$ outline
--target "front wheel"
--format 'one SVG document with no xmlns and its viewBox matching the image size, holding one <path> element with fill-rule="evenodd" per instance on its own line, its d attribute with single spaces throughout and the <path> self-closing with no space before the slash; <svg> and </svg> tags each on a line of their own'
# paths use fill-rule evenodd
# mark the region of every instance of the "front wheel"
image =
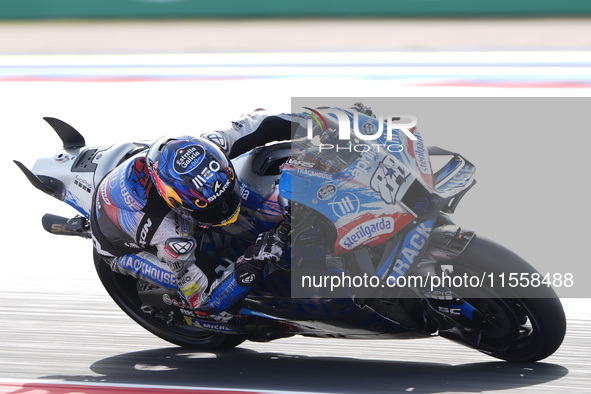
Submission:
<svg viewBox="0 0 591 394">
<path fill-rule="evenodd" d="M 246 340 L 242 335 L 233 335 L 209 331 L 189 326 L 169 326 L 163 320 L 145 313 L 141 309 L 142 304 L 137 293 L 136 279 L 130 276 L 123 275 L 112 271 L 107 263 L 95 254 L 95 265 L 99 278 L 110 296 L 121 309 L 137 323 L 153 334 L 171 343 L 188 348 L 201 350 L 224 349 L 233 348 Z"/>
<path fill-rule="evenodd" d="M 551 287 L 541 286 L 534 289 L 529 288 L 511 289 L 495 284 L 495 286 L 483 286 L 477 289 L 470 289 L 470 298 L 463 298 L 467 303 L 474 307 L 481 319 L 480 327 L 457 326 L 440 333 L 442 336 L 461 341 L 491 356 L 508 361 L 525 362 L 533 362 L 546 358 L 555 352 L 562 343 L 566 329 L 566 318 L 560 301 Z M 446 262 L 442 267 L 452 265 L 453 276 L 466 274 L 481 277 L 484 273 L 496 275 L 503 273 L 538 273 L 528 263 L 509 250 L 491 241 L 481 238 L 475 238 L 461 255 L 451 262 Z"/>
</svg>

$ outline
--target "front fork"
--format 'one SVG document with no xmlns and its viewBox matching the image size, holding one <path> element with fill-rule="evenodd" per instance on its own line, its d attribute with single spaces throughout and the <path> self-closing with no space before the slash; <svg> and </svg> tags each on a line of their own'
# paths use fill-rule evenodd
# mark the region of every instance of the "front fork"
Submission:
<svg viewBox="0 0 591 394">
<path fill-rule="evenodd" d="M 418 275 L 432 280 L 426 282 L 430 285 L 422 288 L 415 288 L 415 292 L 422 298 L 427 311 L 441 326 L 447 324 L 459 324 L 465 327 L 477 328 L 485 323 L 482 314 L 465 300 L 455 294 L 445 282 L 444 277 L 451 278 L 453 274 L 453 264 L 445 265 L 446 261 L 453 261 L 463 252 L 475 236 L 473 231 L 464 230 L 448 221 L 434 228 L 431 232 L 428 246 L 421 260 L 412 271 L 412 275 Z"/>
<path fill-rule="evenodd" d="M 433 332 L 429 327 L 443 327 L 450 324 L 468 327 L 479 326 L 475 322 L 481 320 L 475 308 L 460 298 L 456 297 L 450 289 L 443 286 L 432 287 L 432 280 L 445 274 L 453 275 L 452 261 L 462 253 L 474 237 L 474 232 L 466 231 L 453 224 L 447 216 L 442 215 L 435 221 L 427 221 L 419 222 L 399 238 L 389 241 L 375 270 L 362 263 L 372 258 L 363 254 L 364 248 L 355 253 L 356 273 L 368 272 L 377 276 L 384 284 L 382 293 L 372 293 L 369 297 L 356 293 L 353 298 L 361 305 L 366 306 L 406 327 Z M 386 284 L 391 282 L 408 284 L 393 288 Z M 390 306 L 397 304 L 396 310 L 391 313 L 382 304 Z M 445 261 L 450 261 L 450 265 L 446 267 Z M 404 298 L 410 298 L 406 303 Z"/>
</svg>

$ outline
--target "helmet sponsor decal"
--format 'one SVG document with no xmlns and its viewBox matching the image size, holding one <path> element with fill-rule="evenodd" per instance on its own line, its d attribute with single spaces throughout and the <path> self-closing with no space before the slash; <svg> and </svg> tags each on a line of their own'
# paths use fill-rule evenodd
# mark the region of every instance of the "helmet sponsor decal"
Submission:
<svg viewBox="0 0 591 394">
<path fill-rule="evenodd" d="M 231 183 L 232 182 L 228 180 L 223 185 L 222 183 L 219 179 L 215 181 L 215 183 L 213 189 L 214 194 L 209 197 L 208 198 L 208 202 L 211 202 L 210 203 L 214 201 L 222 195 L 228 188 Z"/>
<path fill-rule="evenodd" d="M 184 146 L 178 149 L 175 153 L 173 167 L 176 172 L 180 174 L 184 174 L 190 172 L 202 162 L 205 157 L 205 152 L 203 147 L 193 144 L 192 145 Z"/>
<path fill-rule="evenodd" d="M 220 171 L 221 167 L 217 161 L 213 160 L 207 166 L 202 169 L 201 173 L 192 178 L 192 181 L 196 189 L 200 190 L 205 185 L 208 183 L 210 178 Z M 217 178 L 216 181 L 217 183 Z"/>
</svg>

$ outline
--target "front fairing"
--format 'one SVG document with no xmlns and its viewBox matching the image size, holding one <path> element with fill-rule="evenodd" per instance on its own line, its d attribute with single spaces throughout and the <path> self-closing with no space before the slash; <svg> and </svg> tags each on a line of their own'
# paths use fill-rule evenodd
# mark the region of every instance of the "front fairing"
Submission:
<svg viewBox="0 0 591 394">
<path fill-rule="evenodd" d="M 330 142 L 340 149 L 323 149 L 329 144 L 318 139 L 299 138 L 294 145 L 293 158 L 287 162 L 279 186 L 281 194 L 288 199 L 304 205 L 322 214 L 334 224 L 338 232 L 335 255 L 348 252 L 362 245 L 373 246 L 382 244 L 418 217 L 433 216 L 438 214 L 428 206 L 436 196 L 433 192 L 433 175 L 427 150 L 419 133 L 414 131 L 415 140 L 411 139 L 400 130 L 394 129 L 391 139 L 387 139 L 387 133 L 383 132 L 380 138 L 365 142 L 352 133 L 349 141 Z M 370 129 L 378 130 L 380 120 L 359 114 L 357 120 L 352 113 L 340 110 L 348 115 L 352 130 L 356 121 Z M 328 114 L 324 117 L 328 123 L 328 128 L 338 128 L 336 120 Z"/>
</svg>

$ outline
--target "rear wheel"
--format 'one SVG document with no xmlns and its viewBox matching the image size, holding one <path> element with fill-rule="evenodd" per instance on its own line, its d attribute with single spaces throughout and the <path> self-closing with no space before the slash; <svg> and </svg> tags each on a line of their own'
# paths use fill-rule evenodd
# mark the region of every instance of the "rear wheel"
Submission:
<svg viewBox="0 0 591 394">
<path fill-rule="evenodd" d="M 245 341 L 244 336 L 227 334 L 209 331 L 186 325 L 178 326 L 169 326 L 161 319 L 141 311 L 142 304 L 137 294 L 137 280 L 133 277 L 120 274 L 112 271 L 108 264 L 95 256 L 95 266 L 100 279 L 110 296 L 121 309 L 137 323 L 153 334 L 169 342 L 183 347 L 202 350 L 217 349 L 226 349 L 235 347 Z"/>
<path fill-rule="evenodd" d="M 493 287 L 470 288 L 470 298 L 463 298 L 479 312 L 481 324 L 476 330 L 465 326 L 453 329 L 441 334 L 447 337 L 450 332 L 461 333 L 460 337 L 466 338 L 469 345 L 491 356 L 508 361 L 531 362 L 543 359 L 554 353 L 562 343 L 566 329 L 566 319 L 561 303 L 553 289 L 546 286 L 511 288 L 495 282 Z M 453 275 L 474 275 L 480 277 L 485 273 L 498 278 L 498 273 L 538 273 L 528 263 L 509 250 L 491 241 L 481 238 L 475 238 L 461 255 L 452 262 L 444 264 L 453 266 Z M 452 334 L 451 339 L 462 340 Z"/>
</svg>

